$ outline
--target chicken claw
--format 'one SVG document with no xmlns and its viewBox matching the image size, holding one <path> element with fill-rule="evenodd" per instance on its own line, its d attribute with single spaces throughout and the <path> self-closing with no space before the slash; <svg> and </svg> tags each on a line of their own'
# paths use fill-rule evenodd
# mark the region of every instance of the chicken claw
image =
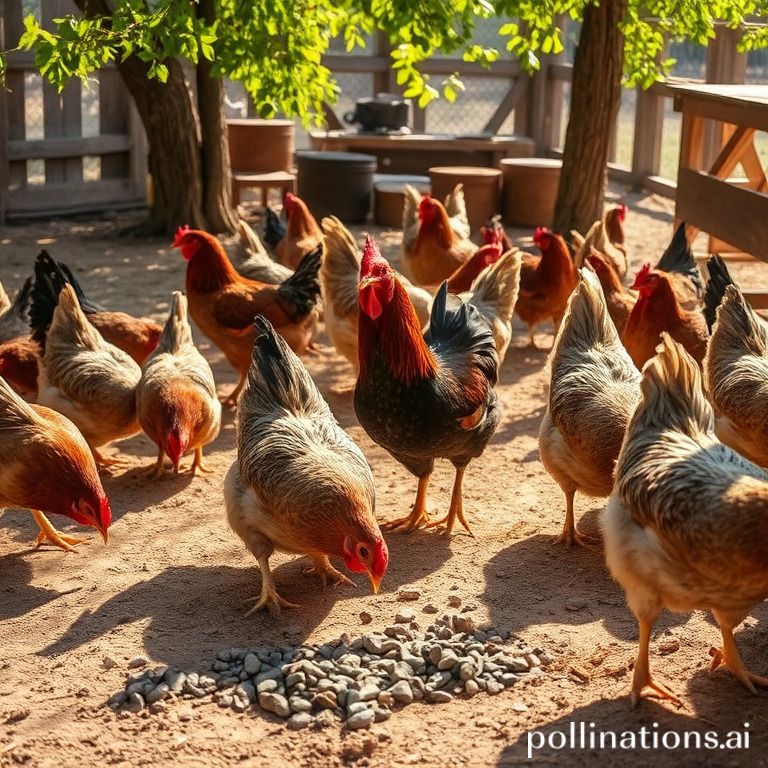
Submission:
<svg viewBox="0 0 768 768">
<path fill-rule="evenodd" d="M 116 457 L 103 454 L 97 449 L 92 449 L 94 459 L 98 467 L 108 469 L 113 467 L 118 468 L 126 465 L 126 460 L 121 458 Z"/>
<path fill-rule="evenodd" d="M 768 687 L 768 678 L 756 675 L 748 671 L 744 665 L 734 641 L 731 629 L 721 628 L 721 632 L 723 636 L 723 649 L 711 648 L 709 652 L 713 659 L 710 668 L 710 672 L 714 671 L 721 665 L 725 666 L 754 696 L 757 692 L 755 686 L 762 687 Z"/>
<path fill-rule="evenodd" d="M 456 474 L 449 510 L 446 516 L 440 520 L 429 522 L 426 527 L 435 527 L 445 525 L 444 535 L 450 535 L 457 518 L 472 538 L 474 535 L 463 512 L 462 484 L 465 467 L 457 467 Z"/>
<path fill-rule="evenodd" d="M 417 496 L 410 515 L 386 522 L 381 525 L 381 529 L 394 532 L 411 532 L 419 528 L 430 524 L 430 519 L 426 504 L 426 497 L 430 474 L 419 478 Z"/>
<path fill-rule="evenodd" d="M 652 621 L 642 617 L 638 617 L 639 631 L 638 655 L 635 662 L 631 693 L 631 704 L 633 708 L 637 706 L 642 698 L 653 696 L 670 701 L 677 706 L 682 708 L 683 704 L 678 697 L 663 685 L 655 682 L 650 673 L 649 664 L 649 654 L 650 638 L 652 626 L 655 621 L 655 616 Z"/>
<path fill-rule="evenodd" d="M 195 457 L 190 469 L 192 476 L 195 476 L 198 469 L 203 474 L 210 474 L 214 471 L 203 464 L 203 451 L 202 446 L 195 449 Z"/>
<path fill-rule="evenodd" d="M 56 530 L 44 514 L 38 511 L 32 511 L 33 516 L 40 530 L 34 546 L 39 547 L 45 543 L 48 542 L 67 551 L 74 551 L 74 546 L 88 540 L 84 538 L 73 536 L 61 533 Z"/>
<path fill-rule="evenodd" d="M 245 617 L 247 617 L 259 610 L 266 608 L 273 618 L 279 618 L 282 608 L 300 608 L 299 604 L 291 603 L 280 596 L 276 589 L 274 578 L 269 567 L 268 556 L 262 554 L 258 559 L 262 577 L 262 587 L 260 596 L 252 599 L 256 604 L 246 612 Z"/>
<path fill-rule="evenodd" d="M 570 549 L 574 544 L 583 547 L 588 547 L 598 540 L 594 537 L 581 533 L 574 525 L 573 529 L 569 529 L 567 525 L 565 525 L 562 533 L 554 539 L 553 544 L 560 544 L 565 543 Z"/>
<path fill-rule="evenodd" d="M 356 588 L 355 583 L 345 575 L 332 566 L 327 556 L 313 558 L 314 564 L 304 569 L 304 573 L 308 575 L 318 575 L 324 588 L 326 589 L 329 578 L 335 588 L 342 584 L 348 584 Z"/>
</svg>

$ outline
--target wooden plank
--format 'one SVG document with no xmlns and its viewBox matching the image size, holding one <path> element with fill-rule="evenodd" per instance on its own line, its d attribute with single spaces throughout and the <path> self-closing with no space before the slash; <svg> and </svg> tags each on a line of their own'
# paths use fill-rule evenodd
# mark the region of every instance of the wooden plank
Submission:
<svg viewBox="0 0 768 768">
<path fill-rule="evenodd" d="M 548 70 L 548 75 L 550 79 L 565 81 L 570 82 L 573 78 L 573 64 L 551 64 Z"/>
<path fill-rule="evenodd" d="M 138 202 L 128 179 L 111 179 L 109 180 L 71 184 L 59 184 L 55 183 L 29 187 L 18 191 L 13 197 L 7 212 L 9 216 L 15 213 L 64 212 L 76 209 L 89 208 L 93 210 L 110 208 L 113 204 L 121 202 Z"/>
<path fill-rule="evenodd" d="M 710 169 L 710 174 L 720 179 L 727 178 L 739 162 L 742 155 L 748 146 L 753 143 L 754 129 L 743 126 L 738 126 L 720 151 Z"/>
<path fill-rule="evenodd" d="M 683 168 L 702 169 L 702 148 L 703 126 L 701 118 L 697 115 L 691 115 L 686 112 L 683 116 L 681 134 L 679 162 L 679 170 Z"/>
<path fill-rule="evenodd" d="M 524 74 L 511 83 L 507 92 L 500 102 L 493 114 L 489 119 L 483 129 L 484 132 L 497 133 L 506 119 L 518 103 L 528 87 L 529 77 Z"/>
<path fill-rule="evenodd" d="M 123 82 L 122 78 L 117 70 L 100 70 L 98 74 L 99 82 L 99 128 L 100 138 L 106 135 L 125 135 L 129 142 L 131 96 Z M 127 178 L 130 173 L 130 156 L 126 153 L 101 156 L 101 179 Z M 98 152 L 89 151 L 89 154 L 103 154 Z"/>
<path fill-rule="evenodd" d="M 637 87 L 636 94 L 635 129 L 633 142 L 632 169 L 635 175 L 640 178 L 658 175 L 660 167 L 664 106 L 664 98 L 656 93 Z"/>
<path fill-rule="evenodd" d="M 117 135 L 103 135 L 91 137 L 66 137 L 27 141 L 21 140 L 8 141 L 8 155 L 13 160 L 40 159 L 51 160 L 69 158 L 79 158 L 85 155 L 105 155 L 128 152 L 131 147 L 131 141 L 129 136 L 125 134 Z"/>
<path fill-rule="evenodd" d="M 735 90 L 732 96 L 721 90 L 709 92 L 705 92 L 698 88 L 675 86 L 674 107 L 676 111 L 733 124 L 750 126 L 757 130 L 768 131 L 768 87 L 765 88 L 765 103 L 757 98 L 739 97 Z M 735 89 L 740 86 L 730 86 Z M 723 89 L 728 86 L 719 86 Z"/>
<path fill-rule="evenodd" d="M 689 223 L 763 260 L 768 261 L 768 196 L 743 187 L 737 187 L 699 172 L 682 167 L 679 171 L 677 195 L 676 217 Z"/>
<path fill-rule="evenodd" d="M 677 183 L 666 178 L 654 175 L 642 178 L 641 183 L 644 189 L 652 193 L 666 197 L 675 200 L 677 191 Z"/>
</svg>

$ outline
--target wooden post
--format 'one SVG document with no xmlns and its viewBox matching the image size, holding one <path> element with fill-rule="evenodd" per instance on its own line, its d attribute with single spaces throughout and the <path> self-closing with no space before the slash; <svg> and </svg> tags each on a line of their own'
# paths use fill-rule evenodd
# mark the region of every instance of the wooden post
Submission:
<svg viewBox="0 0 768 768">
<path fill-rule="evenodd" d="M 653 88 L 646 90 L 638 87 L 636 91 L 636 106 L 632 161 L 632 169 L 633 183 L 639 188 L 646 177 L 658 175 L 660 170 L 661 148 L 663 124 L 664 99 L 654 92 Z"/>
</svg>

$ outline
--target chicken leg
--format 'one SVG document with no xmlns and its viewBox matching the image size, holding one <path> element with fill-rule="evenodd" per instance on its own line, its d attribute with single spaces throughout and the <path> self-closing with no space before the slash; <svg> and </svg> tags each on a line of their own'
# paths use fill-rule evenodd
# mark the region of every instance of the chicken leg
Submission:
<svg viewBox="0 0 768 768">
<path fill-rule="evenodd" d="M 223 406 L 230 407 L 236 407 L 239 395 L 246 383 L 248 374 L 247 370 L 244 372 L 240 371 L 238 383 L 229 395 L 220 399 Z"/>
<path fill-rule="evenodd" d="M 457 518 L 470 535 L 474 536 L 464 515 L 463 507 L 462 488 L 463 477 L 467 466 L 462 467 L 457 467 L 450 503 L 449 510 L 446 516 L 439 520 L 429 522 L 426 527 L 435 527 L 445 525 L 446 527 L 443 533 L 449 536 Z"/>
<path fill-rule="evenodd" d="M 40 530 L 35 543 L 37 548 L 47 541 L 67 551 L 74 551 L 74 546 L 84 542 L 88 539 L 68 535 L 58 532 L 42 512 L 35 510 L 31 510 L 33 516 Z"/>
<path fill-rule="evenodd" d="M 633 708 L 637 706 L 641 698 L 652 696 L 672 701 L 678 707 L 682 706 L 682 702 L 677 696 L 664 686 L 654 681 L 649 668 L 649 650 L 651 631 L 658 614 L 651 621 L 646 617 L 638 617 L 639 629 L 639 644 L 638 653 L 635 663 L 631 694 L 631 703 Z"/>
<path fill-rule="evenodd" d="M 431 474 L 427 474 L 419 478 L 416 498 L 410 515 L 386 522 L 381 525 L 382 530 L 394 531 L 410 532 L 424 526 L 428 525 L 430 521 L 429 513 L 426 504 L 428 486 Z"/>
<path fill-rule="evenodd" d="M 741 658 L 733 636 L 734 626 L 720 612 L 712 610 L 714 615 L 719 624 L 723 640 L 723 649 L 710 648 L 710 654 L 713 658 L 710 668 L 710 672 L 716 670 L 721 664 L 727 667 L 730 671 L 752 694 L 756 694 L 755 686 L 768 687 L 768 678 L 755 675 L 747 670 Z"/>
<path fill-rule="evenodd" d="M 290 602 L 280 596 L 276 589 L 274 579 L 269 566 L 269 555 L 260 555 L 258 560 L 262 577 L 262 587 L 260 596 L 253 599 L 255 604 L 245 615 L 246 617 L 259 610 L 266 608 L 274 618 L 279 618 L 282 608 L 297 608 L 301 606 Z"/>
<path fill-rule="evenodd" d="M 192 476 L 196 476 L 196 471 L 198 470 L 203 474 L 210 474 L 214 471 L 204 465 L 203 460 L 203 447 L 200 446 L 195 449 L 195 456 L 190 469 Z"/>
<path fill-rule="evenodd" d="M 574 544 L 585 547 L 593 538 L 580 533 L 575 522 L 574 505 L 575 489 L 565 490 L 566 502 L 566 516 L 562 533 L 555 540 L 554 544 L 565 543 L 570 547 Z"/>
<path fill-rule="evenodd" d="M 164 470 L 164 464 L 165 454 L 163 448 L 159 448 L 156 462 L 142 470 L 141 474 L 149 477 L 156 478 L 162 474 Z"/>
<path fill-rule="evenodd" d="M 318 575 L 324 588 L 326 589 L 329 578 L 335 588 L 341 584 L 348 584 L 354 587 L 355 583 L 345 575 L 332 566 L 328 557 L 324 556 L 313 557 L 314 564 L 304 570 L 304 573 L 310 575 Z"/>
</svg>

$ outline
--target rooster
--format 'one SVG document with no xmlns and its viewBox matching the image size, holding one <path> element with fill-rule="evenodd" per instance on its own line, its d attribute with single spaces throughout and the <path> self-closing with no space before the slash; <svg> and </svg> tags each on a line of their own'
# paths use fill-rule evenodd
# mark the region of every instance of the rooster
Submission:
<svg viewBox="0 0 768 768">
<path fill-rule="evenodd" d="M 689 311 L 682 308 L 677 298 L 672 281 L 668 273 L 651 269 L 650 264 L 645 264 L 638 274 L 632 288 L 639 291 L 640 295 L 628 319 L 622 335 L 622 341 L 638 369 L 653 356 L 661 333 L 665 331 L 682 344 L 700 365 L 705 355 L 709 336 L 704 315 L 700 310 Z"/>
<path fill-rule="evenodd" d="M 203 463 L 203 447 L 218 437 L 221 420 L 221 405 L 216 396 L 215 382 L 209 364 L 195 347 L 187 315 L 187 299 L 179 292 L 174 292 L 168 317 L 157 348 L 144 366 L 136 391 L 137 412 L 142 428 L 158 447 L 158 459 L 148 472 L 156 477 L 162 474 L 165 454 L 172 460 L 174 472 L 178 472 L 181 458 L 187 451 L 194 450 L 195 456 L 191 469 L 192 476 L 197 470 L 208 472 Z"/>
<path fill-rule="evenodd" d="M 22 286 L 17 292 L 12 303 L 5 291 L 1 282 L 0 284 L 0 343 L 28 335 L 29 331 L 29 325 L 28 312 L 32 280 L 30 276 L 25 281 Z"/>
<path fill-rule="evenodd" d="M 402 271 L 409 280 L 420 285 L 436 285 L 451 275 L 476 252 L 477 246 L 466 236 L 458 235 L 445 208 L 438 200 L 426 195 L 421 198 L 417 208 L 418 230 L 414 237 L 410 229 L 405 229 L 401 262 Z M 404 215 L 404 222 L 407 215 L 407 209 Z"/>
<path fill-rule="evenodd" d="M 656 265 L 655 270 L 667 272 L 672 284 L 679 303 L 685 310 L 696 310 L 701 304 L 704 297 L 704 284 L 687 238 L 685 222 L 681 222 L 667 248 Z"/>
<path fill-rule="evenodd" d="M 278 287 L 241 277 L 232 265 L 218 240 L 214 236 L 202 231 L 179 227 L 172 247 L 180 249 L 187 263 L 186 290 L 191 316 L 202 332 L 223 351 L 227 359 L 239 374 L 239 381 L 224 403 L 234 406 L 247 377 L 253 342 L 253 317 L 263 313 L 296 353 L 302 354 L 306 351 L 314 334 L 318 318 L 317 300 L 321 291 L 317 277 L 321 259 L 321 246 L 305 256 L 295 273 Z"/>
<path fill-rule="evenodd" d="M 375 497 L 373 475 L 361 451 L 338 424 L 305 368 L 264 317 L 255 320 L 256 332 L 252 364 L 240 404 L 238 431 L 238 455 L 225 478 L 225 503 L 229 524 L 259 563 L 262 576 L 262 593 L 249 613 L 265 607 L 276 616 L 282 608 L 296 607 L 278 594 L 268 563 L 274 549 L 308 556 L 314 561 L 314 571 L 325 584 L 328 579 L 337 584 L 352 582 L 330 563 L 329 556 L 340 556 L 350 571 L 367 573 L 376 594 L 388 565 L 388 550 L 374 515 Z"/>
<path fill-rule="evenodd" d="M 539 449 L 542 463 L 566 496 L 566 516 L 562 533 L 556 541 L 584 545 L 587 539 L 577 530 L 574 514 L 574 497 L 577 490 L 589 496 L 604 497 L 610 495 L 613 487 L 613 472 L 627 425 L 639 398 L 640 375 L 623 346 L 608 312 L 597 276 L 588 267 L 580 270 L 581 280 L 571 298 L 550 358 L 551 379 L 548 404 L 539 432 Z"/>
<path fill-rule="evenodd" d="M 14 506 L 31 510 L 40 531 L 36 542 L 38 546 L 47 541 L 65 550 L 69 550 L 86 539 L 59 533 L 46 517 L 45 512 L 63 515 L 82 525 L 96 527 L 106 544 L 111 520 L 111 509 L 101 483 L 95 463 L 87 444 L 74 424 L 64 416 L 43 406 L 27 404 L 14 392 L 4 379 L 0 376 L 0 508 Z"/>
<path fill-rule="evenodd" d="M 38 400 L 40 404 L 53 408 L 69 418 L 79 428 L 92 450 L 97 463 L 106 466 L 118 463 L 115 459 L 102 455 L 99 448 L 113 441 L 130 437 L 140 431 L 136 410 L 135 394 L 142 370 L 128 354 L 105 340 L 89 321 L 80 306 L 74 288 L 69 284 L 65 284 L 53 313 L 53 318 L 45 338 L 38 380 Z M 32 318 L 36 316 L 33 297 Z M 41 328 L 32 328 L 37 334 Z"/>
<path fill-rule="evenodd" d="M 616 468 L 615 489 L 603 517 L 606 560 L 612 575 L 625 590 L 628 604 L 639 624 L 639 649 L 634 668 L 631 696 L 633 706 L 644 696 L 655 695 L 681 705 L 680 700 L 666 686 L 655 681 L 649 670 L 649 643 L 654 624 L 663 608 L 679 612 L 711 609 L 722 633 L 723 647 L 709 652 L 713 655 L 712 670 L 723 663 L 744 686 L 754 693 L 756 685 L 768 687 L 768 679 L 751 674 L 742 662 L 732 634 L 750 611 L 768 597 L 768 562 L 764 551 L 768 528 L 768 474 L 717 440 L 713 432 L 713 412 L 705 397 L 699 369 L 685 349 L 664 333 L 657 354 L 643 370 L 640 403 L 630 421 Z"/>
<path fill-rule="evenodd" d="M 245 221 L 240 220 L 238 230 L 239 239 L 237 245 L 234 249 L 238 259 L 236 266 L 237 271 L 244 277 L 264 283 L 274 285 L 282 283 L 293 274 L 293 270 L 273 260 L 269 255 L 258 237 L 251 227 Z"/>
<path fill-rule="evenodd" d="M 35 282 L 32 291 L 32 302 L 30 310 L 30 321 L 34 328 L 33 337 L 41 346 L 45 346 L 45 335 L 62 289 L 67 284 L 72 285 L 81 308 L 91 323 L 107 342 L 126 352 L 141 366 L 157 345 L 163 327 L 147 318 L 137 318 L 122 312 L 107 310 L 89 299 L 69 268 L 63 263 L 54 261 L 44 249 L 37 257 L 35 265 Z"/>
<path fill-rule="evenodd" d="M 576 252 L 574 261 L 577 267 L 581 268 L 589 255 L 591 247 L 604 254 L 610 259 L 621 279 L 625 278 L 629 269 L 629 263 L 624 242 L 624 231 L 623 226 L 627 209 L 623 204 L 608 209 L 600 220 L 596 220 L 585 236 L 581 236 L 578 232 L 574 231 L 570 233 Z"/>
<path fill-rule="evenodd" d="M 704 363 L 706 384 L 715 412 L 715 433 L 721 441 L 760 466 L 768 467 L 768 413 L 765 406 L 768 395 L 768 328 L 751 308 L 736 285 L 732 283 L 725 264 L 716 256 L 708 264 L 712 284 L 720 282 L 724 295 L 719 307 Z M 709 304 L 716 289 L 708 284 L 706 298 Z"/>
<path fill-rule="evenodd" d="M 491 329 L 475 307 L 449 296 L 443 283 L 433 302 L 429 330 L 424 334 L 404 287 L 369 236 L 363 254 L 359 292 L 360 312 L 358 338 L 360 370 L 353 399 L 358 420 L 370 437 L 418 478 L 418 492 L 411 514 L 385 527 L 412 530 L 421 526 L 445 525 L 449 534 L 457 520 L 469 531 L 462 504 L 462 481 L 468 463 L 482 454 L 499 423 L 501 410 L 494 388 L 498 374 L 498 358 Z M 448 458 L 457 469 L 448 515 L 441 521 L 430 521 L 426 503 L 427 488 L 436 457 Z"/>
<path fill-rule="evenodd" d="M 471 233 L 467 213 L 464 193 L 462 184 L 457 184 L 451 193 L 445 198 L 444 205 L 451 229 L 459 240 L 469 240 Z M 420 227 L 419 207 L 424 196 L 413 186 L 406 184 L 404 188 L 403 209 L 403 239 L 404 247 L 409 248 L 413 246 L 417 238 Z"/>
<path fill-rule="evenodd" d="M 290 192 L 284 195 L 283 207 L 287 222 L 283 236 L 274 246 L 273 250 L 278 262 L 282 265 L 291 269 L 297 269 L 304 257 L 318 250 L 324 240 L 322 231 L 303 200 Z M 271 220 L 274 227 L 274 222 L 268 215 L 268 225 Z M 269 240 L 274 241 L 275 237 L 270 236 Z"/>
<path fill-rule="evenodd" d="M 528 325 L 530 346 L 536 348 L 534 334 L 536 325 L 548 319 L 552 320 L 555 330 L 559 328 L 569 297 L 578 282 L 578 276 L 567 246 L 563 238 L 544 227 L 538 227 L 534 233 L 534 242 L 541 251 L 541 257 L 530 254 L 523 254 L 520 281 L 520 290 L 515 309 L 516 314 Z"/>
<path fill-rule="evenodd" d="M 346 358 L 357 372 L 358 368 L 358 287 L 361 257 L 356 241 L 337 217 L 326 217 L 321 223 L 325 236 L 325 251 L 320 272 L 326 330 L 337 351 Z M 429 292 L 412 284 L 400 276 L 416 312 L 422 328 L 428 321 L 433 298 Z"/>
</svg>

